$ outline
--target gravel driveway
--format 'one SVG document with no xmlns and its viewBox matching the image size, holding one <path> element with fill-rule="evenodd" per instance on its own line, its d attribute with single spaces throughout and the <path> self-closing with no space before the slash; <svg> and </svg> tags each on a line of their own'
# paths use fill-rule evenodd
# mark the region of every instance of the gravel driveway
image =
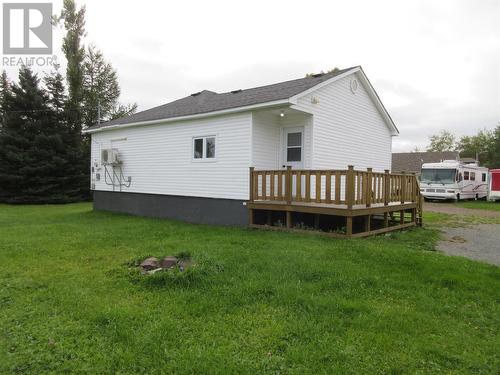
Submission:
<svg viewBox="0 0 500 375">
<path fill-rule="evenodd" d="M 473 216 L 482 217 L 500 217 L 500 211 L 493 211 L 481 209 L 473 209 L 455 206 L 450 203 L 445 202 L 437 203 L 425 202 L 423 207 L 425 211 L 437 212 L 441 213 Z"/>
<path fill-rule="evenodd" d="M 439 241 L 437 247 L 438 250 L 450 255 L 462 256 L 486 262 L 500 266 L 500 224 L 480 224 L 473 225 L 469 228 L 442 228 L 444 240 Z"/>
<path fill-rule="evenodd" d="M 443 234 L 443 239 L 437 243 L 437 250 L 441 251 L 449 255 L 462 256 L 500 266 L 500 224 L 469 224 L 451 228 L 445 227 L 440 228 Z M 480 218 L 500 218 L 500 212 L 478 209 L 472 209 L 460 207 L 445 203 L 433 203 L 425 202 L 423 210 L 453 215 L 457 215 L 459 222 L 461 217 L 466 216 L 472 216 Z"/>
</svg>

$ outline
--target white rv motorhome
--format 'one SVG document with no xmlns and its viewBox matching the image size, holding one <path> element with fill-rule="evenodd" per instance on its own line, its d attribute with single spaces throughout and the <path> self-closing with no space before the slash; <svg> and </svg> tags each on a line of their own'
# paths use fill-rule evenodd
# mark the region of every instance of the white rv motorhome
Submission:
<svg viewBox="0 0 500 375">
<path fill-rule="evenodd" d="M 454 160 L 447 160 L 437 163 L 426 163 L 422 164 L 420 187 L 421 192 L 426 200 L 452 200 L 475 199 L 485 198 L 487 195 L 487 179 L 488 169 L 483 167 L 479 167 L 477 163 L 464 163 Z"/>
</svg>

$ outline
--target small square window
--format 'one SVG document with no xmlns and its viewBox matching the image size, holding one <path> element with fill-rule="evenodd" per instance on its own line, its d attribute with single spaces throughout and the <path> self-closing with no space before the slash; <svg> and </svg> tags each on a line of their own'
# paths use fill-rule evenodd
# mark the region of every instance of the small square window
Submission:
<svg viewBox="0 0 500 375">
<path fill-rule="evenodd" d="M 215 159 L 216 153 L 216 136 L 207 136 L 205 137 L 199 137 L 193 138 L 193 159 L 196 160 Z"/>
<path fill-rule="evenodd" d="M 485 182 L 486 180 L 486 173 L 482 173 L 482 182 Z"/>
<path fill-rule="evenodd" d="M 469 172 L 468 171 L 464 171 L 464 180 L 469 180 Z"/>
<path fill-rule="evenodd" d="M 471 181 L 475 181 L 475 172 L 471 172 L 470 175 L 470 179 Z"/>
</svg>

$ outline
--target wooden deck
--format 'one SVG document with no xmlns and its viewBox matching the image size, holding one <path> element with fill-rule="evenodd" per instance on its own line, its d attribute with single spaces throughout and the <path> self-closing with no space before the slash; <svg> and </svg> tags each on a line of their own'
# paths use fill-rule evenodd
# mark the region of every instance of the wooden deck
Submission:
<svg viewBox="0 0 500 375">
<path fill-rule="evenodd" d="M 285 170 L 256 170 L 250 167 L 250 199 L 247 205 L 249 212 L 249 225 L 256 228 L 283 229 L 310 233 L 319 232 L 336 237 L 355 237 L 371 235 L 422 224 L 422 198 L 415 175 L 384 173 L 373 172 L 370 168 L 365 171 L 357 171 L 350 165 L 347 170 L 293 170 L 289 168 Z"/>
</svg>

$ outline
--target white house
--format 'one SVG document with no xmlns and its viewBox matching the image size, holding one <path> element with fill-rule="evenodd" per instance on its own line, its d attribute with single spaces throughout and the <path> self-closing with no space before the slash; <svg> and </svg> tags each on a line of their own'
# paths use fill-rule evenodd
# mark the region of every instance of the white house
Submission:
<svg viewBox="0 0 500 375">
<path fill-rule="evenodd" d="M 399 132 L 360 66 L 350 68 L 260 87 L 223 93 L 202 91 L 164 105 L 140 112 L 125 118 L 95 125 L 86 130 L 92 137 L 91 163 L 92 169 L 91 185 L 94 192 L 94 208 L 149 216 L 174 218 L 193 222 L 236 225 L 246 225 L 248 216 L 245 203 L 249 198 L 249 167 L 260 169 L 280 169 L 289 166 L 300 169 L 324 169 L 345 168 L 349 165 L 381 171 L 391 168 L 391 140 Z"/>
</svg>

